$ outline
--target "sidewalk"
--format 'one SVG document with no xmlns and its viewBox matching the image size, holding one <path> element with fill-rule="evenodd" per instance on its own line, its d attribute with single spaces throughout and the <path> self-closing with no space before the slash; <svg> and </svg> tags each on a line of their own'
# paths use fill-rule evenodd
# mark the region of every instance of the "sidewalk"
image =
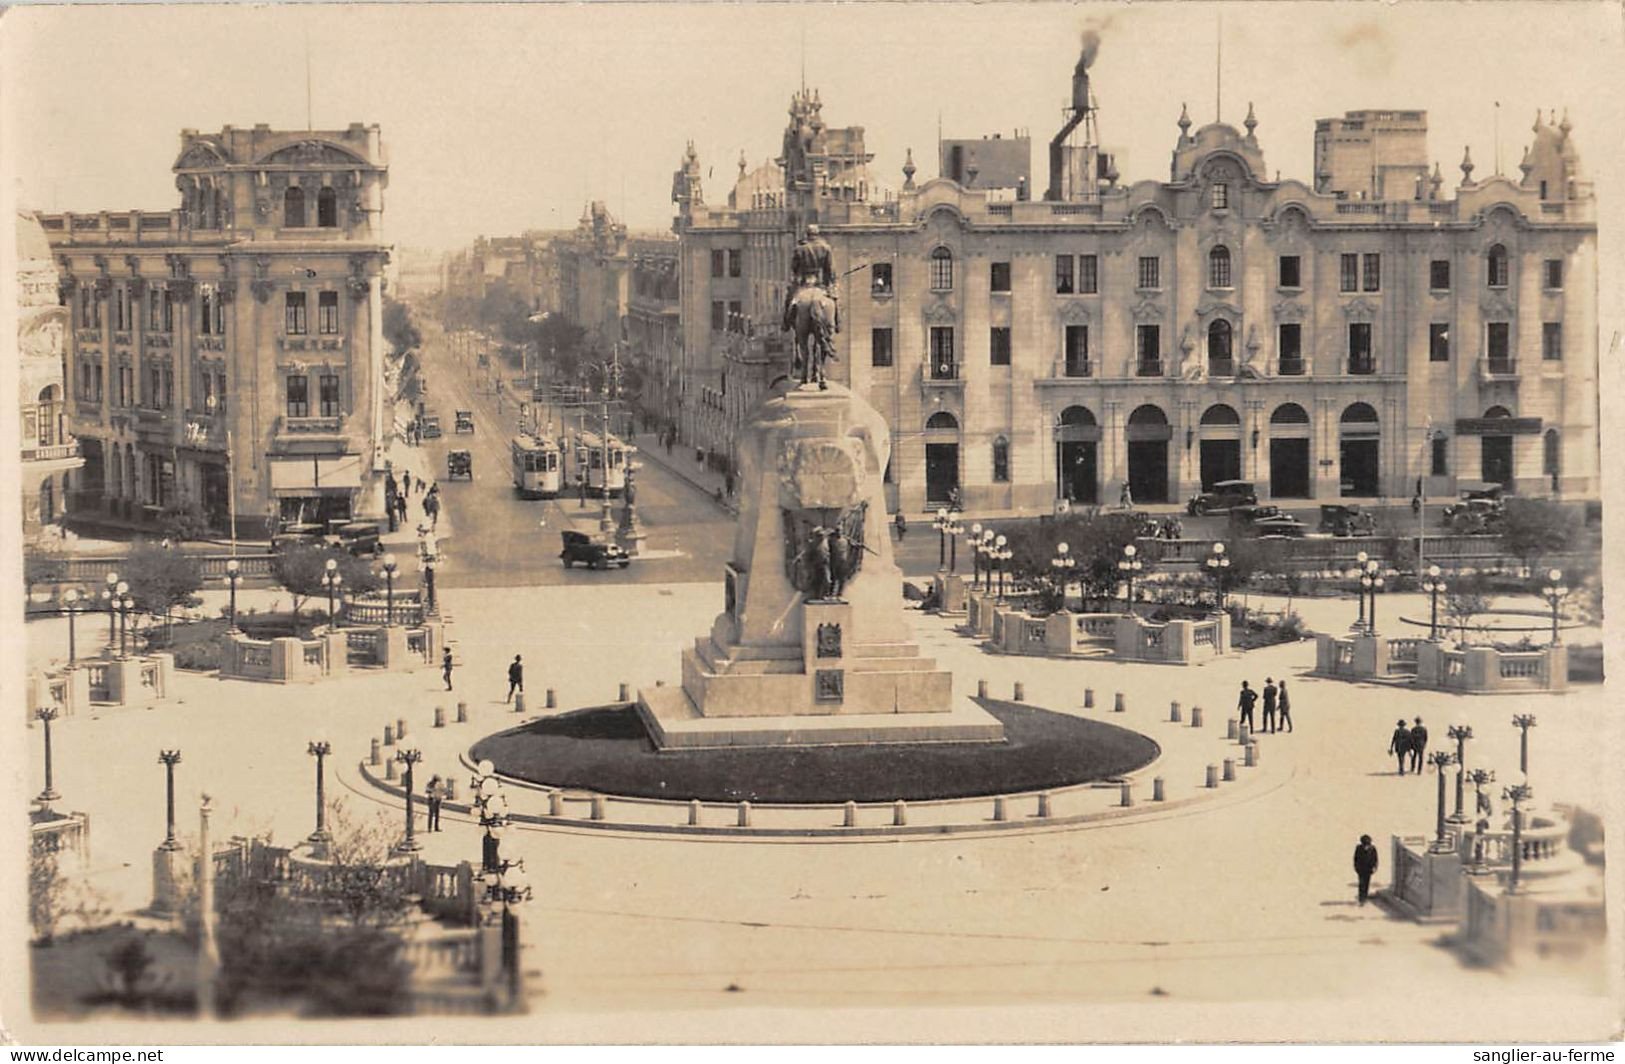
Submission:
<svg viewBox="0 0 1625 1064">
<path fill-rule="evenodd" d="M 657 434 L 647 433 L 632 437 L 640 455 L 693 487 L 711 499 L 722 509 L 736 517 L 739 513 L 737 498 L 721 501 L 721 493 L 725 483 L 723 475 L 694 460 L 694 447 L 688 444 L 676 444 L 668 456 Z"/>
<path fill-rule="evenodd" d="M 412 474 L 412 489 L 405 522 L 399 524 L 394 532 L 387 531 L 387 519 L 381 517 L 381 541 L 387 549 L 417 551 L 417 526 L 428 522 L 421 505 L 425 493 L 418 490 L 419 481 L 432 485 L 438 481 L 427 450 L 419 446 L 410 446 L 398 437 L 390 439 L 385 455 L 399 484 L 403 470 Z M 435 528 L 436 540 L 442 545 L 453 537 L 454 531 L 446 494 L 442 492 L 440 498 L 440 512 Z M 383 511 L 383 480 L 378 478 L 376 507 L 381 516 Z"/>
</svg>

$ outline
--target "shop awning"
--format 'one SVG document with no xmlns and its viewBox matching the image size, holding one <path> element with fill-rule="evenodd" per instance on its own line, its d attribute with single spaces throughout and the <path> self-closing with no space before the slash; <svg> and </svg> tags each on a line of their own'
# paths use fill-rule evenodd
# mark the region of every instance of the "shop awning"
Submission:
<svg viewBox="0 0 1625 1064">
<path fill-rule="evenodd" d="M 299 495 L 315 493 L 358 490 L 362 484 L 362 459 L 360 455 L 313 455 L 312 456 L 271 458 L 271 485 L 273 493 L 279 495 Z"/>
</svg>

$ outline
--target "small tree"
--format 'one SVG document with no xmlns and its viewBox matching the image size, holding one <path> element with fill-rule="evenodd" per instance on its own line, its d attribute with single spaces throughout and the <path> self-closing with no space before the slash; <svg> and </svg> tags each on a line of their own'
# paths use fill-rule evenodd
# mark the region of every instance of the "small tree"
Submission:
<svg viewBox="0 0 1625 1064">
<path fill-rule="evenodd" d="M 25 549 L 23 571 L 25 586 L 25 594 L 31 596 L 35 586 L 42 584 L 56 584 L 66 576 L 66 561 L 61 551 L 54 546 L 42 542 L 30 543 Z"/>
<path fill-rule="evenodd" d="M 1579 531 L 1580 518 L 1573 510 L 1545 499 L 1512 498 L 1506 501 L 1501 536 L 1503 547 L 1531 571 L 1538 568 L 1543 557 L 1567 551 Z"/>
<path fill-rule="evenodd" d="M 342 578 L 341 589 L 348 594 L 361 594 L 378 587 L 378 578 L 365 559 L 355 557 L 344 551 L 318 543 L 296 542 L 283 546 L 273 557 L 271 567 L 273 579 L 291 594 L 293 611 L 296 622 L 308 598 L 326 595 L 328 589 L 324 579 L 329 560 L 336 562 L 336 570 Z"/>
<path fill-rule="evenodd" d="M 1466 631 L 1473 618 L 1488 612 L 1491 604 L 1488 579 L 1482 573 L 1458 574 L 1447 582 L 1447 590 L 1444 603 L 1447 616 L 1458 626 L 1461 642 L 1467 643 Z"/>
<path fill-rule="evenodd" d="M 168 635 L 172 612 L 177 607 L 194 608 L 203 601 L 197 593 L 203 586 L 203 571 L 199 560 L 175 548 L 144 542 L 136 545 L 127 557 L 123 567 L 136 608 L 154 618 L 162 618 Z"/>
<path fill-rule="evenodd" d="M 187 541 L 207 539 L 213 531 L 209 519 L 197 503 L 189 502 L 174 503 L 164 509 L 160 516 L 160 527 L 164 536 L 175 543 Z"/>
<path fill-rule="evenodd" d="M 333 868 L 319 889 L 321 900 L 353 928 L 380 928 L 393 926 L 404 920 L 409 904 L 406 883 L 398 868 L 387 864 L 396 826 L 394 819 L 381 810 L 366 820 L 353 815 L 341 798 L 330 804 L 327 819 L 334 837 L 327 854 Z"/>
<path fill-rule="evenodd" d="M 398 300 L 385 296 L 383 303 L 383 313 L 382 328 L 383 334 L 396 355 L 418 348 L 422 343 L 422 335 L 415 322 L 410 306 Z"/>
</svg>

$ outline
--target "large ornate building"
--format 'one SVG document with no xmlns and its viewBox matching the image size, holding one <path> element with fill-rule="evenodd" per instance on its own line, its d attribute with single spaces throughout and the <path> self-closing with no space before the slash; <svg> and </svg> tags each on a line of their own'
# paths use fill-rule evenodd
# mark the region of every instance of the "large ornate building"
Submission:
<svg viewBox="0 0 1625 1064">
<path fill-rule="evenodd" d="M 63 302 L 71 321 L 67 354 L 72 426 L 83 446 L 86 468 L 69 502 L 73 510 L 142 525 L 169 508 L 196 504 L 221 527 L 233 512 L 243 530 L 263 531 L 267 520 L 335 520 L 381 512 L 382 455 L 386 429 L 380 273 L 389 256 L 380 231 L 387 167 L 378 127 L 353 124 L 345 130 L 295 132 L 227 127 L 215 134 L 184 130 L 174 170 L 181 203 L 175 210 L 59 214 L 41 218 L 58 264 Z"/>
<path fill-rule="evenodd" d="M 19 398 L 21 406 L 21 476 L 23 529 L 29 537 L 59 519 L 73 484 L 74 471 L 84 464 L 69 426 L 63 379 L 63 354 L 66 311 L 59 303 L 59 277 L 43 230 L 34 214 L 18 211 L 16 218 L 18 302 L 18 330 L 15 362 L 19 369 Z"/>
<path fill-rule="evenodd" d="M 1182 500 L 1219 479 L 1252 478 L 1266 499 L 1301 500 L 1452 495 L 1464 481 L 1502 481 L 1521 494 L 1599 495 L 1595 207 L 1567 117 L 1539 116 L 1518 177 L 1478 176 L 1466 155 L 1451 196 L 1427 159 L 1425 111 L 1361 111 L 1317 123 L 1314 181 L 1271 179 L 1250 106 L 1243 128 L 1179 119 L 1168 180 L 1121 184 L 1112 157 L 1094 143 L 1095 100 L 1080 60 L 1065 124 L 1050 146 L 1047 193 L 1030 196 L 1020 160 L 1000 155 L 998 169 L 1016 176 L 1015 190 L 939 178 L 916 185 L 911 155 L 897 198 L 879 198 L 863 170 L 862 132 L 825 130 L 815 98 L 796 97 L 781 159 L 741 178 L 726 207 L 706 208 L 692 151 L 673 182 L 681 252 L 685 375 L 694 393 L 677 413 L 699 444 L 730 451 L 733 426 L 785 364 L 777 330 L 790 248 L 813 220 L 833 247 L 843 319 L 831 372 L 887 415 L 894 438 L 889 501 L 911 511 L 936 505 L 958 487 L 968 508 L 1047 510 L 1059 499 L 1118 502 L 1126 485 L 1135 503 Z"/>
</svg>

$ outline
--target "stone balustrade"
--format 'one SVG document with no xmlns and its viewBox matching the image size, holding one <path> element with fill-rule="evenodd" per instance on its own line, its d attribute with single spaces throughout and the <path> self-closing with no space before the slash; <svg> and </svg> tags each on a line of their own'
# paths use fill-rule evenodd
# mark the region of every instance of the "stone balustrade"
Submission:
<svg viewBox="0 0 1625 1064">
<path fill-rule="evenodd" d="M 1230 646 L 1230 617 L 1226 614 L 1216 614 L 1199 620 L 1179 619 L 1163 622 L 1150 622 L 1136 615 L 1117 613 L 1076 613 L 1069 611 L 1039 614 L 1010 606 L 993 603 L 976 605 L 968 629 L 985 618 L 988 622 L 987 642 L 1002 653 L 1063 657 L 1108 656 L 1116 659 L 1174 664 L 1191 664 L 1218 657 Z"/>
<path fill-rule="evenodd" d="M 274 683 L 313 682 L 346 670 L 347 662 L 343 633 L 331 629 L 311 639 L 284 637 L 262 640 L 252 639 L 240 633 L 229 633 L 223 650 L 220 671 L 221 677 Z"/>
<path fill-rule="evenodd" d="M 71 667 L 62 663 L 29 672 L 27 696 L 24 702 L 25 715 L 31 722 L 36 708 L 53 705 L 63 717 L 89 712 L 93 706 L 114 706 L 135 707 L 150 706 L 167 698 L 174 667 L 174 656 L 166 651 L 152 654 L 121 657 L 80 659 Z"/>
</svg>

